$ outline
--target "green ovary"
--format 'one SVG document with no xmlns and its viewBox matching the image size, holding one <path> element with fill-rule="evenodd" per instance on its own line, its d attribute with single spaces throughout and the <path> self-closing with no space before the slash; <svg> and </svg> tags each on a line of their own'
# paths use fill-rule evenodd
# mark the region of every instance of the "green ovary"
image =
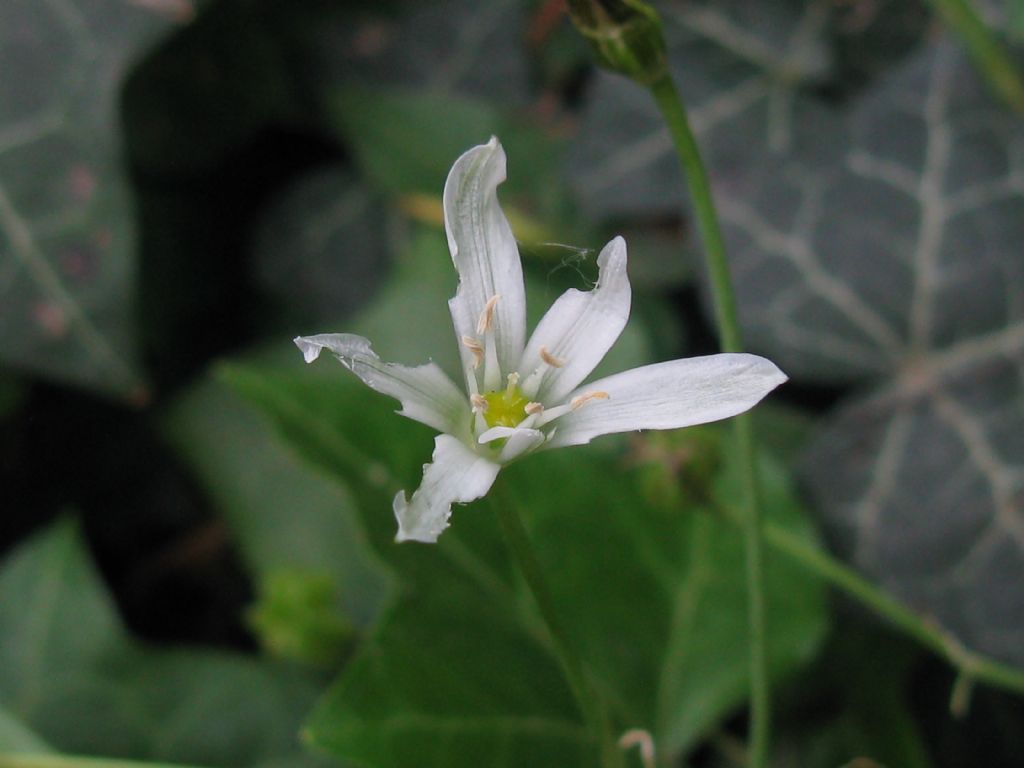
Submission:
<svg viewBox="0 0 1024 768">
<path fill-rule="evenodd" d="M 511 387 L 504 390 L 486 393 L 482 396 L 487 403 L 487 407 L 483 414 L 485 421 L 489 427 L 501 426 L 508 427 L 515 427 L 526 417 L 525 406 L 530 402 L 518 387 Z"/>
</svg>

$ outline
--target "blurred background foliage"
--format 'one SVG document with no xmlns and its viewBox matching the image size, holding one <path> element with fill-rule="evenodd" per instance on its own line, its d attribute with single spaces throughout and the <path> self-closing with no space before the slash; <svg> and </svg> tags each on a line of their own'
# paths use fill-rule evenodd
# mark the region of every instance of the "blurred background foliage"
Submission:
<svg viewBox="0 0 1024 768">
<path fill-rule="evenodd" d="M 559 0 L 344 3 L 325 0 L 4 0 L 0 13 L 0 465 L 4 558 L 0 566 L 0 751 L 99 756 L 220 767 L 341 764 L 385 766 L 588 765 L 594 754 L 530 603 L 502 548 L 487 499 L 459 510 L 438 547 L 394 546 L 390 497 L 416 483 L 431 437 L 330 363 L 306 368 L 289 340 L 299 333 L 346 330 L 367 334 L 385 359 L 458 365 L 446 302 L 456 286 L 441 225 L 440 191 L 459 153 L 498 134 L 510 158 L 501 198 L 524 253 L 532 320 L 565 289 L 593 281 L 596 251 L 613 233 L 627 236 L 636 301 L 630 326 L 605 364 L 607 372 L 654 360 L 715 351 L 696 239 L 668 136 L 645 92 L 593 67 Z M 996 100 L 925 4 L 911 0 L 663 1 L 671 61 L 705 150 L 728 239 L 748 343 L 790 373 L 792 381 L 757 412 L 768 518 L 800 541 L 830 549 L 969 650 L 1024 668 L 1024 122 Z M 741 766 L 747 655 L 741 543 L 733 523 L 736 481 L 727 431 L 711 428 L 623 437 L 525 461 L 508 472 L 506 497 L 522 507 L 566 620 L 619 724 L 653 732 L 662 765 Z M 954 672 L 778 551 L 768 562 L 771 670 L 777 684 L 776 766 L 1013 766 L 1024 751 L 1024 702 L 981 686 L 950 715 Z M 992 0 L 976 7 L 1011 45 L 1024 39 L 1024 5 Z"/>
</svg>

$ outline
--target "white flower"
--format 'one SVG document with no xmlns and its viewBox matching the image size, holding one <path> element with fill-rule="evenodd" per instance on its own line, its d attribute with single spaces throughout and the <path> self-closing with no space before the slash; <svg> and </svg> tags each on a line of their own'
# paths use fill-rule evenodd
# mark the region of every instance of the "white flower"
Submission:
<svg viewBox="0 0 1024 768">
<path fill-rule="evenodd" d="M 309 364 L 326 348 L 370 387 L 402 402 L 401 414 L 437 429 L 432 463 L 425 465 L 422 483 L 410 499 L 400 490 L 392 503 L 399 527 L 396 539 L 433 542 L 448 525 L 452 503 L 467 503 L 486 495 L 502 466 L 536 450 L 582 444 L 599 435 L 645 429 L 671 429 L 719 420 L 746 411 L 787 378 L 771 361 L 750 354 L 723 354 L 665 362 L 633 369 L 580 386 L 623 331 L 630 311 L 631 293 L 626 271 L 626 246 L 621 236 L 614 239 L 600 252 L 598 284 L 589 293 L 570 289 L 554 303 L 527 341 L 525 291 L 518 249 L 510 227 L 497 201 L 496 188 L 505 178 L 506 158 L 501 146 L 495 138 L 468 151 L 456 161 L 445 184 L 443 206 L 450 251 L 460 278 L 457 294 L 449 303 L 465 376 L 464 391 L 434 363 L 410 367 L 381 361 L 365 338 L 349 334 L 324 334 L 294 339 Z"/>
</svg>

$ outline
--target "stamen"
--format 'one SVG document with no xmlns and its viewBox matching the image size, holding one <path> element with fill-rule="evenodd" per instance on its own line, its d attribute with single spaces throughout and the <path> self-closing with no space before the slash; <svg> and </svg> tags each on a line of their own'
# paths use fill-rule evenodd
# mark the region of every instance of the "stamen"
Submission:
<svg viewBox="0 0 1024 768">
<path fill-rule="evenodd" d="M 573 411 L 577 410 L 587 403 L 593 400 L 606 400 L 610 397 L 608 393 L 603 391 L 590 391 L 573 398 L 570 402 L 570 407 Z"/>
<path fill-rule="evenodd" d="M 544 411 L 544 407 L 541 403 L 537 402 L 528 402 L 524 408 L 524 411 L 529 415 L 536 415 L 540 414 Z"/>
<path fill-rule="evenodd" d="M 570 412 L 571 408 L 567 403 L 542 410 L 536 417 L 527 417 L 535 419 L 533 426 L 538 429 L 551 422 Z"/>
<path fill-rule="evenodd" d="M 478 321 L 477 330 L 477 334 L 483 334 L 491 328 L 493 324 L 493 316 L 496 305 L 500 298 L 497 294 L 488 299 L 481 313 Z"/>
<path fill-rule="evenodd" d="M 476 339 L 465 334 L 461 339 L 463 345 L 470 350 L 474 358 L 472 367 L 477 370 L 484 358 L 484 349 L 480 342 Z"/>
<path fill-rule="evenodd" d="M 633 728 L 623 733 L 618 742 L 619 747 L 625 751 L 636 746 L 639 750 L 641 759 L 644 768 L 652 768 L 655 764 L 655 746 L 653 738 L 649 731 L 637 728 Z"/>
<path fill-rule="evenodd" d="M 470 396 L 473 411 L 477 413 L 482 413 L 486 411 L 488 407 L 488 403 L 485 397 L 477 393 Z"/>
<path fill-rule="evenodd" d="M 548 349 L 544 344 L 539 349 L 539 354 L 542 360 L 549 365 L 556 368 L 564 367 L 566 361 L 549 353 Z"/>
<path fill-rule="evenodd" d="M 519 379 L 519 374 L 516 372 L 511 372 L 507 377 L 506 398 L 512 400 L 516 395 Z"/>
</svg>

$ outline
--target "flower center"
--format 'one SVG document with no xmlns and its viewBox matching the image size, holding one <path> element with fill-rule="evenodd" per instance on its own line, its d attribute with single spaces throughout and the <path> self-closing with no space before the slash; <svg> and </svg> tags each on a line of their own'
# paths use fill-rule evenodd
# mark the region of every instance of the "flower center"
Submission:
<svg viewBox="0 0 1024 768">
<path fill-rule="evenodd" d="M 510 382 L 510 386 L 503 390 L 489 392 L 481 395 L 487 406 L 483 411 L 483 417 L 489 427 L 501 426 L 508 427 L 517 427 L 526 417 L 526 407 L 530 402 L 517 385 Z"/>
</svg>

